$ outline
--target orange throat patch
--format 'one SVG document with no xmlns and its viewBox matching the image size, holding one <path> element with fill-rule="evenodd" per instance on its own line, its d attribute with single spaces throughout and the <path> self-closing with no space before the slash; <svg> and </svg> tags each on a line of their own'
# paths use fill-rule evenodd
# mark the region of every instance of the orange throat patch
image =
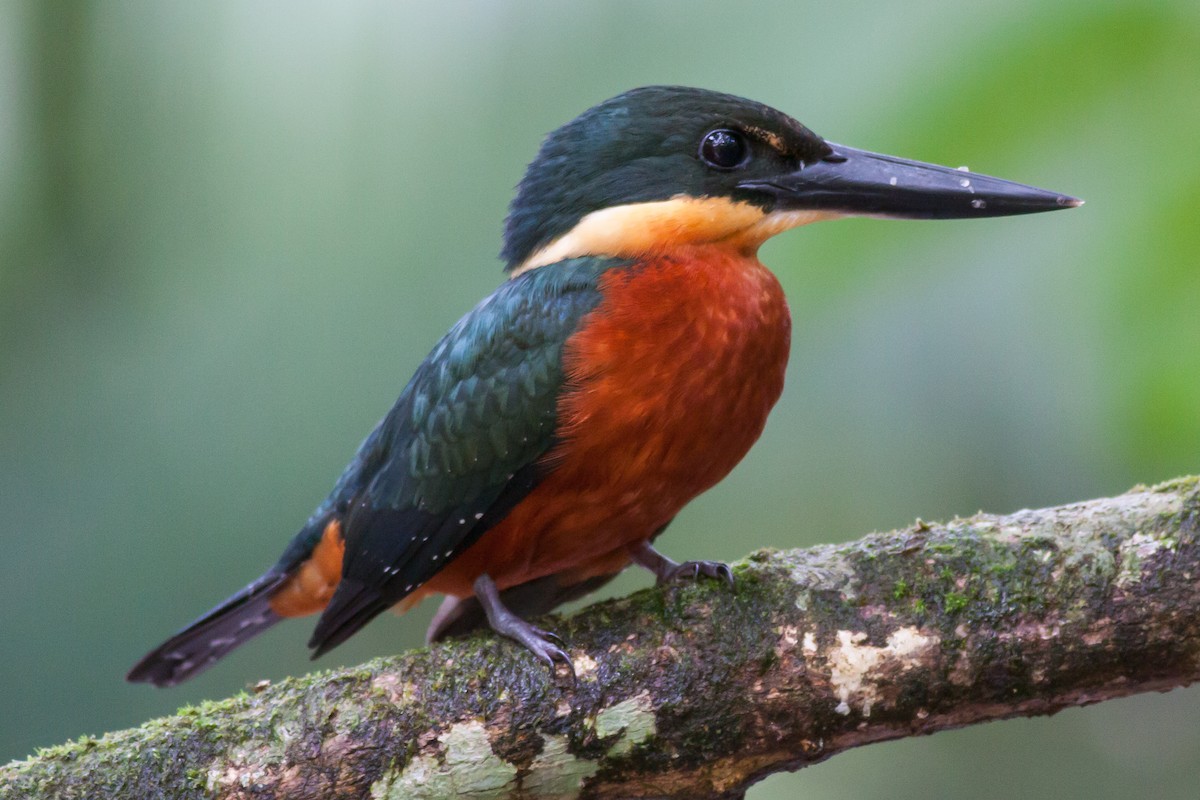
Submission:
<svg viewBox="0 0 1200 800">
<path fill-rule="evenodd" d="M 586 256 L 604 256 L 620 258 L 640 258 L 657 253 L 669 253 L 680 247 L 711 245 L 725 247 L 751 257 L 767 239 L 794 227 L 844 216 L 838 212 L 820 211 L 795 211 L 767 212 L 755 205 L 719 197 L 695 197 L 680 195 L 668 200 L 624 205 L 603 209 L 584 216 L 570 231 L 537 250 L 511 272 L 511 277 L 570 258 Z"/>
</svg>

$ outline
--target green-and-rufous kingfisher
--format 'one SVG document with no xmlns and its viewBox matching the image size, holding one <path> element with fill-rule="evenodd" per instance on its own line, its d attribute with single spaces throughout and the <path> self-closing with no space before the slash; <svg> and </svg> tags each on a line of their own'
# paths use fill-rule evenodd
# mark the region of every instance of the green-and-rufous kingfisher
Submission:
<svg viewBox="0 0 1200 800">
<path fill-rule="evenodd" d="M 506 222 L 502 254 L 508 278 L 443 336 L 280 558 L 265 573 L 144 657 L 127 678 L 167 686 L 182 682 L 284 618 L 321 613 L 309 643 L 315 657 L 342 643 L 386 608 L 409 608 L 427 595 L 446 595 L 427 633 L 431 642 L 487 625 L 550 664 L 572 664 L 556 636 L 526 621 L 601 585 L 633 562 L 664 580 L 702 575 L 732 580 L 728 566 L 713 562 L 674 563 L 652 544 L 686 503 L 722 479 L 754 444 L 783 388 L 792 324 L 781 284 L 755 256 L 763 241 L 793 227 L 849 215 L 915 219 L 973 218 L 1042 212 L 1080 205 L 1073 197 L 962 170 L 881 155 L 828 142 L 790 117 L 764 104 L 702 89 L 656 86 L 635 89 L 601 103 L 548 135 L 519 185 Z"/>
</svg>

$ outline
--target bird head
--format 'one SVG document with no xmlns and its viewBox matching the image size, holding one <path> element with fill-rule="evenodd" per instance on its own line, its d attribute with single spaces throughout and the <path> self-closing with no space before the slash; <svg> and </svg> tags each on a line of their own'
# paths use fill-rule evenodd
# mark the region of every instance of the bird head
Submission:
<svg viewBox="0 0 1200 800">
<path fill-rule="evenodd" d="M 653 86 L 635 89 L 600 103 L 548 135 L 520 184 L 506 223 L 503 257 L 511 274 L 583 255 L 635 257 L 681 245 L 723 243 L 752 252 L 769 237 L 800 224 L 849 215 L 921 219 L 985 217 L 1041 212 L 1080 205 L 1075 198 L 980 174 L 868 152 L 828 142 L 786 114 L 763 104 L 731 95 L 687 87 Z"/>
</svg>

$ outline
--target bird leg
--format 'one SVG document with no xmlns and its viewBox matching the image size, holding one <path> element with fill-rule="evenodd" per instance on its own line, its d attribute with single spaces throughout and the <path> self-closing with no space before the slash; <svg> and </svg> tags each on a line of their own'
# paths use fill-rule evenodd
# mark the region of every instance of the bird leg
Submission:
<svg viewBox="0 0 1200 800">
<path fill-rule="evenodd" d="M 541 629 L 520 618 L 502 603 L 498 587 L 485 572 L 477 578 L 473 585 L 474 593 L 483 608 L 491 628 L 496 632 L 521 644 L 555 671 L 557 664 L 564 664 L 573 682 L 575 675 L 571 659 L 561 647 L 564 643 L 556 634 Z"/>
<path fill-rule="evenodd" d="M 656 583 L 660 586 L 682 578 L 697 579 L 700 575 L 724 580 L 728 585 L 733 586 L 734 578 L 730 568 L 726 563 L 711 561 L 690 561 L 678 563 L 660 553 L 647 541 L 628 548 L 633 561 L 652 572 L 656 577 Z"/>
</svg>

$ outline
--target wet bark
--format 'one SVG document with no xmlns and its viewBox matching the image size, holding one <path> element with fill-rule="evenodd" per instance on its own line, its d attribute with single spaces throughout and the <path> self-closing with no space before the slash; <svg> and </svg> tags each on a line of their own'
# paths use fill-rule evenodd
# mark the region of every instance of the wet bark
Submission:
<svg viewBox="0 0 1200 800">
<path fill-rule="evenodd" d="M 340 671 L 289 680 L 262 691 L 196 707 L 134 729 L 47 749 L 28 761 L 0 766 L 0 796 L 50 798 L 535 798 L 740 797 L 748 785 L 772 772 L 796 769 L 858 745 L 1002 718 L 1050 713 L 1064 707 L 1189 684 L 1200 676 L 1200 484 L 1190 477 L 1115 497 L 1004 516 L 978 515 L 805 550 L 756 553 L 734 566 L 736 587 L 715 580 L 644 591 L 550 623 L 567 641 L 579 682 L 571 688 L 513 644 L 485 634 Z"/>
</svg>

